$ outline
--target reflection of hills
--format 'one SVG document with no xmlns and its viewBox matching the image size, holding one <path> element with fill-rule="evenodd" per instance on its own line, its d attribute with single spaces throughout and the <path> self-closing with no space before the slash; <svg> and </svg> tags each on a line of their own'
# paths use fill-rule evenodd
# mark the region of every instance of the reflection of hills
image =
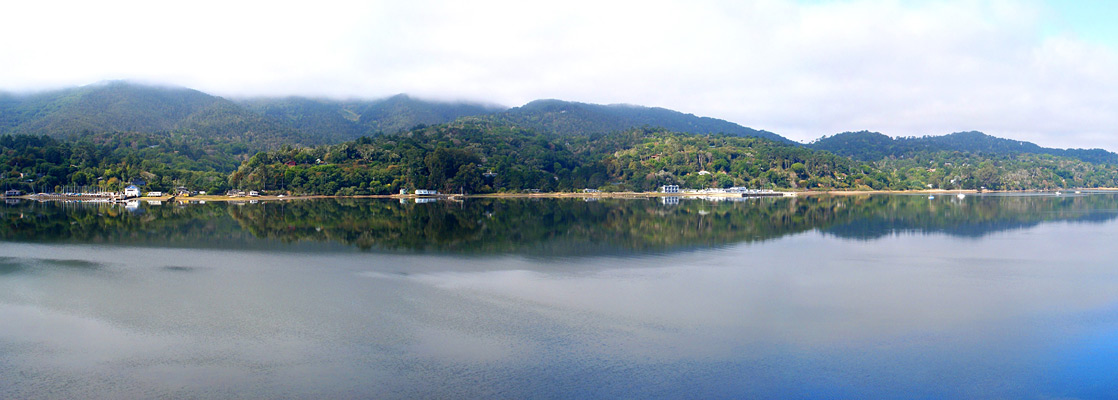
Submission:
<svg viewBox="0 0 1118 400">
<path fill-rule="evenodd" d="M 476 253 L 583 254 L 590 252 L 597 254 L 619 251 L 648 251 L 693 247 L 704 247 L 775 237 L 784 234 L 769 227 L 776 225 L 799 231 L 811 229 L 810 223 L 785 219 L 788 212 L 774 201 L 766 200 L 767 206 L 750 205 L 749 212 L 742 212 L 744 204 L 693 202 L 667 207 L 653 200 L 607 200 L 588 202 L 577 199 L 547 200 L 508 200 L 478 199 L 460 203 L 400 204 L 393 202 L 346 199 L 288 203 L 281 214 L 276 206 L 231 208 L 231 215 L 247 229 L 259 236 L 285 241 L 334 241 L 353 245 L 365 250 Z M 275 218 L 277 212 L 287 218 Z"/>
<path fill-rule="evenodd" d="M 874 196 L 863 199 L 858 207 L 861 215 L 854 218 L 846 218 L 822 231 L 842 238 L 870 240 L 898 233 L 943 234 L 960 237 L 975 238 L 998 232 L 1034 227 L 1042 223 L 1057 221 L 1092 223 L 1104 223 L 1118 218 L 1117 199 L 1111 195 L 1068 197 L 1042 196 L 972 196 L 962 200 L 951 199 L 930 200 L 921 196 Z"/>
<path fill-rule="evenodd" d="M 666 205 L 651 199 L 584 201 L 577 199 L 474 199 L 463 202 L 401 203 L 393 200 L 335 199 L 247 204 L 208 204 L 147 206 L 138 211 L 110 205 L 93 206 L 58 203 L 21 202 L 0 207 L 0 239 L 19 241 L 294 251 L 336 250 L 343 247 L 382 251 L 559 256 L 683 250 L 765 240 L 816 229 L 838 237 L 868 240 L 896 233 L 943 234 L 964 237 L 978 237 L 995 232 L 1032 227 L 1048 221 L 1106 222 L 1118 218 L 1118 197 L 1109 194 L 1077 197 L 971 196 L 965 199 L 878 195 L 874 196 L 773 198 L 736 202 L 711 202 L 685 199 L 677 204 Z"/>
<path fill-rule="evenodd" d="M 911 221 L 898 221 L 891 219 L 873 219 L 853 222 L 834 226 L 825 230 L 825 232 L 841 238 L 866 240 L 873 240 L 893 234 L 905 233 L 942 234 L 959 237 L 978 238 L 992 233 L 1013 230 L 1030 228 L 1052 220 L 1014 221 L 983 221 L 972 223 L 967 223 L 951 226 L 922 226 L 916 225 Z M 1116 218 L 1118 214 L 1111 212 L 1096 212 L 1068 218 L 1065 221 L 1096 223 L 1102 223 L 1110 221 Z"/>
<path fill-rule="evenodd" d="M 141 244 L 180 247 L 223 248 L 241 248 L 241 244 L 255 239 L 252 235 L 242 231 L 237 223 L 229 218 L 224 204 L 195 205 L 187 207 L 171 205 L 143 207 L 130 210 L 121 205 L 102 203 L 74 203 L 21 201 L 0 208 L 0 239 L 14 241 L 136 245 Z"/>
</svg>

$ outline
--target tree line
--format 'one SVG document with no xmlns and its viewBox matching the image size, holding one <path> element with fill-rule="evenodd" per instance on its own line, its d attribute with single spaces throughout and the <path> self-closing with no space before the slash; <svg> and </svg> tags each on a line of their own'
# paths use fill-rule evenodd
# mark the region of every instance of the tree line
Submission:
<svg viewBox="0 0 1118 400">
<path fill-rule="evenodd" d="M 418 126 L 401 134 L 368 136 L 340 144 L 309 147 L 286 145 L 248 157 L 242 149 L 228 150 L 233 142 L 210 142 L 180 135 L 125 133 L 86 136 L 76 140 L 62 140 L 39 136 L 0 135 L 0 181 L 6 189 L 20 189 L 29 192 L 56 192 L 68 185 L 90 185 L 114 191 L 130 183 L 141 183 L 144 190 L 168 191 L 179 186 L 219 194 L 231 189 L 255 190 L 278 194 L 354 195 L 395 194 L 401 190 L 430 189 L 445 193 L 550 192 L 595 189 L 606 191 L 653 191 L 663 184 L 695 189 L 740 187 L 786 190 L 835 190 L 994 189 L 1017 190 L 1080 187 L 1118 187 L 1118 171 L 1113 165 L 1048 154 L 1022 153 L 989 153 L 935 150 L 913 151 L 899 157 L 889 155 L 876 161 L 856 160 L 826 151 L 755 137 L 679 133 L 648 127 L 606 134 L 545 134 L 493 119 L 465 119 L 449 124 Z"/>
</svg>

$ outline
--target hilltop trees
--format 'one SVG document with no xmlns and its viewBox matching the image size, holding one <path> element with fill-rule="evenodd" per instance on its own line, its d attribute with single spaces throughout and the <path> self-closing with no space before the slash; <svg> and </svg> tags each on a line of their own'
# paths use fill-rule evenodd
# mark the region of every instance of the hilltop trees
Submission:
<svg viewBox="0 0 1118 400">
<path fill-rule="evenodd" d="M 170 138 L 147 138 L 147 141 L 126 141 L 130 134 L 120 134 L 117 139 L 106 143 L 97 143 L 90 140 L 74 141 L 63 141 L 43 136 L 17 135 L 0 135 L 0 183 L 4 188 L 19 189 L 28 192 L 58 192 L 68 185 L 88 186 L 98 190 L 118 190 L 129 182 L 144 181 L 147 190 L 170 191 L 179 186 L 219 192 L 227 190 L 227 173 L 215 167 L 231 170 L 236 160 L 225 159 L 219 155 L 209 154 Z"/>
<path fill-rule="evenodd" d="M 363 138 L 356 141 L 333 146 L 261 153 L 253 157 L 231 176 L 233 186 L 260 188 L 273 170 L 286 168 L 284 188 L 297 193 L 339 194 L 389 194 L 401 189 L 434 189 L 452 193 L 535 190 L 546 191 L 572 191 L 590 187 L 608 190 L 650 191 L 668 183 L 697 188 L 741 186 L 773 188 L 815 187 L 820 188 L 846 187 L 841 175 L 854 165 L 847 160 L 827 153 L 753 137 L 682 134 L 647 128 L 612 134 L 551 136 L 539 134 L 508 125 L 482 121 L 468 121 L 454 124 L 418 128 L 405 134 Z M 305 161 L 313 158 L 321 162 L 309 166 Z M 324 155 L 320 160 L 307 154 Z"/>
<path fill-rule="evenodd" d="M 172 134 L 162 135 L 130 133 L 95 135 L 74 142 L 35 136 L 0 136 L 0 182 L 7 188 L 29 191 L 57 191 L 65 185 L 88 185 L 113 191 L 128 183 L 143 181 L 146 190 L 170 191 L 180 186 L 217 193 L 233 188 L 295 194 L 349 195 L 391 194 L 403 189 L 432 189 L 447 193 L 475 193 L 533 191 L 575 191 L 590 187 L 606 191 L 652 191 L 662 185 L 679 185 L 686 188 L 724 188 L 738 185 L 753 188 L 812 190 L 850 190 L 977 189 L 982 187 L 1006 190 L 1118 186 L 1118 169 L 1114 165 L 1093 163 L 1070 157 L 1033 153 L 1004 154 L 922 150 L 872 161 L 857 161 L 825 151 L 753 137 L 687 134 L 646 127 L 607 134 L 546 134 L 487 119 L 469 119 L 449 124 L 419 127 L 400 134 L 365 137 L 336 145 L 309 147 L 286 145 L 239 160 L 241 156 L 223 153 L 219 147 Z"/>
</svg>

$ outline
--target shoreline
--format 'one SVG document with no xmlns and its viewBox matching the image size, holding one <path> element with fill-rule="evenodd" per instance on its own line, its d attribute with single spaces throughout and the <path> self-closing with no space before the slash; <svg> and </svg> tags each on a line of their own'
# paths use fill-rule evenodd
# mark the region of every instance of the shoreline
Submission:
<svg viewBox="0 0 1118 400">
<path fill-rule="evenodd" d="M 334 196 L 327 195 L 280 196 L 274 195 L 243 197 L 215 196 L 211 195 L 183 197 L 179 196 L 140 197 L 116 201 L 176 201 L 181 203 L 200 202 L 238 202 L 322 199 L 366 198 L 373 199 L 447 199 L 486 198 L 623 198 L 698 197 L 786 197 L 809 196 L 847 196 L 887 194 L 892 195 L 917 194 L 967 194 L 990 193 L 1045 193 L 1079 191 L 1118 192 L 1118 188 L 1069 188 L 1056 190 L 990 190 L 980 191 L 972 189 L 949 190 L 945 189 L 903 190 L 836 190 L 814 191 L 776 191 L 756 196 L 743 196 L 737 193 L 700 193 L 694 192 L 672 193 L 650 192 L 598 192 L 594 193 L 572 192 L 530 193 L 495 193 L 466 195 L 456 194 L 443 194 L 432 196 L 411 194 Z M 3 197 L 3 199 L 14 199 L 58 201 L 73 200 L 88 201 L 102 198 L 23 195 L 25 196 Z"/>
<path fill-rule="evenodd" d="M 878 194 L 967 194 L 990 193 L 1049 193 L 1059 191 L 1089 191 L 1118 192 L 1118 188 L 1071 188 L 1056 190 L 990 190 L 980 191 L 972 189 L 959 189 L 955 190 L 939 189 L 909 190 L 839 190 L 817 191 L 777 191 L 761 196 L 742 196 L 736 193 L 697 193 L 693 192 L 675 193 L 647 192 L 601 192 L 593 193 L 571 192 L 531 193 L 496 193 L 464 195 L 460 194 L 443 194 L 432 196 L 411 194 L 335 196 L 321 195 L 293 196 L 280 197 L 276 196 L 241 197 L 215 196 L 200 196 L 176 198 L 177 201 L 249 201 L 253 200 L 266 201 L 333 198 L 416 199 L 427 198 L 431 199 L 502 198 L 646 198 L 673 197 L 787 197 L 828 195 L 839 196 L 873 195 Z"/>
</svg>

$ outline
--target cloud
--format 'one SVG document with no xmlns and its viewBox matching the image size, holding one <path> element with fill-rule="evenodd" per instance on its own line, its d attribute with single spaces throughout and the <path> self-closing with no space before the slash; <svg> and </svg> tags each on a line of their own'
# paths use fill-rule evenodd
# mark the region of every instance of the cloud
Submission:
<svg viewBox="0 0 1118 400">
<path fill-rule="evenodd" d="M 805 141 L 839 131 L 869 129 L 897 136 L 940 134 L 972 129 L 1051 146 L 1118 148 L 1116 105 L 1118 58 L 1113 47 L 1079 40 L 1073 32 L 1048 32 L 1050 10 L 1045 3 L 997 1 L 834 1 L 802 3 L 782 0 L 734 1 L 574 1 L 545 3 L 491 0 L 473 1 L 354 2 L 325 0 L 312 3 L 254 2 L 18 2 L 0 7 L 0 36 L 20 39 L 0 41 L 0 88 L 22 90 L 83 84 L 105 79 L 133 79 L 178 84 L 221 95 L 301 95 L 347 97 L 381 97 L 403 92 L 431 98 L 482 100 L 515 106 L 537 98 L 659 106 L 728 120 Z"/>
</svg>

